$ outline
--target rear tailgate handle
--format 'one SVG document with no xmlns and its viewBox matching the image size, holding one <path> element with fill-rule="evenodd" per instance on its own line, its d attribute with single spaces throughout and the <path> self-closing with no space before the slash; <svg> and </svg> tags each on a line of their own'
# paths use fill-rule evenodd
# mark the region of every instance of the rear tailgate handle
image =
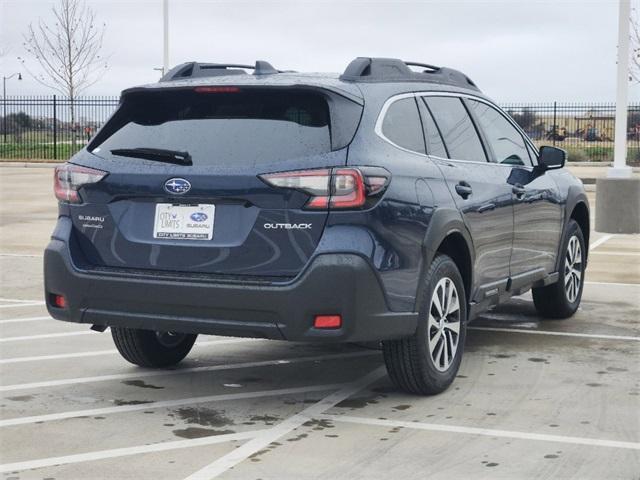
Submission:
<svg viewBox="0 0 640 480">
<path fill-rule="evenodd" d="M 456 192 L 464 199 L 468 198 L 472 193 L 472 188 L 467 182 L 463 181 L 460 181 L 455 187 Z"/>
</svg>

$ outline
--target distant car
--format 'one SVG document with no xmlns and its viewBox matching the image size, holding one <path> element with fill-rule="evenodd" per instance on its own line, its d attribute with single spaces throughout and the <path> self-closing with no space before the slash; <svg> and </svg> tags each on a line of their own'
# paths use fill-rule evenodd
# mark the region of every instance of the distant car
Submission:
<svg viewBox="0 0 640 480">
<path fill-rule="evenodd" d="M 277 71 L 264 61 L 250 66 L 189 63 L 174 68 L 156 84 L 124 90 L 119 109 L 84 149 L 55 171 L 55 194 L 59 201 L 59 220 L 44 256 L 46 302 L 55 319 L 89 324 L 101 332 L 108 327 L 123 358 L 144 368 L 174 366 L 188 354 L 198 333 L 323 343 L 382 341 L 384 357 L 392 382 L 408 392 L 433 395 L 451 385 L 462 359 L 467 323 L 482 312 L 532 288 L 536 307 L 544 317 L 567 318 L 577 310 L 582 295 L 589 233 L 589 205 L 581 182 L 564 169 L 565 151 L 548 146 L 538 150 L 513 120 L 482 93 L 467 76 L 453 69 L 380 58 L 356 58 L 340 76 Z"/>
</svg>

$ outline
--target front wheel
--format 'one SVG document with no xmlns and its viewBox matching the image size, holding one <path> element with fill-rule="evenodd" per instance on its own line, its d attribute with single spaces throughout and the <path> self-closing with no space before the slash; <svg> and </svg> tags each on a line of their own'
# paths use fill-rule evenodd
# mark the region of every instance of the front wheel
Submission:
<svg viewBox="0 0 640 480">
<path fill-rule="evenodd" d="M 532 289 L 533 300 L 538 313 L 544 317 L 556 319 L 564 319 L 572 316 L 578 309 L 581 299 L 584 283 L 586 259 L 586 250 L 583 232 L 580 227 L 573 219 L 567 224 L 567 235 L 561 251 L 564 255 L 564 261 L 560 269 L 558 282 L 547 286 Z"/>
<path fill-rule="evenodd" d="M 383 342 L 383 353 L 389 376 L 395 385 L 410 393 L 426 395 L 439 393 L 447 389 L 457 374 L 462 358 L 466 333 L 466 323 L 467 313 L 464 283 L 456 265 L 450 257 L 440 254 L 435 257 L 424 279 L 425 284 L 420 302 L 418 326 L 416 332 L 410 337 L 402 339 Z"/>
<path fill-rule="evenodd" d="M 111 327 L 112 339 L 123 358 L 131 363 L 144 367 L 158 368 L 172 366 L 183 360 L 190 351 L 198 335 L 191 334 L 168 332 L 158 332 L 146 330 L 117 327 Z"/>
</svg>

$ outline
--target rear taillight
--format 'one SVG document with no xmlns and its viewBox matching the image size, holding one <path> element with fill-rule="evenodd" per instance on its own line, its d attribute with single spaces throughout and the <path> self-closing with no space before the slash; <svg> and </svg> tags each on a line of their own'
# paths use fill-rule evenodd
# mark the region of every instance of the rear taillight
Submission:
<svg viewBox="0 0 640 480">
<path fill-rule="evenodd" d="M 311 196 L 305 205 L 304 209 L 359 209 L 365 207 L 372 198 L 384 191 L 389 181 L 389 174 L 384 169 L 368 167 L 357 168 L 341 168 L 294 171 L 260 175 L 259 178 L 271 186 L 299 190 Z"/>
<path fill-rule="evenodd" d="M 106 172 L 86 167 L 78 166 L 66 163 L 55 168 L 54 177 L 54 191 L 56 198 L 60 201 L 70 203 L 81 203 L 81 199 L 78 190 L 85 185 L 95 183 L 103 179 L 108 174 Z"/>
</svg>

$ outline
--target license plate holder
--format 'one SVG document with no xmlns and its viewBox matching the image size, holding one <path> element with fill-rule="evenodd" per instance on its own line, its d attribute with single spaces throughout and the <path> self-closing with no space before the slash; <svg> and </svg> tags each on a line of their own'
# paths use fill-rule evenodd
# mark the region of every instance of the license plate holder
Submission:
<svg viewBox="0 0 640 480">
<path fill-rule="evenodd" d="M 187 205 L 183 204 L 157 203 L 155 209 L 155 214 L 153 232 L 154 239 L 180 240 L 197 240 L 204 241 L 211 240 L 213 236 L 213 229 L 215 214 L 215 205 L 211 204 L 191 204 Z"/>
</svg>

